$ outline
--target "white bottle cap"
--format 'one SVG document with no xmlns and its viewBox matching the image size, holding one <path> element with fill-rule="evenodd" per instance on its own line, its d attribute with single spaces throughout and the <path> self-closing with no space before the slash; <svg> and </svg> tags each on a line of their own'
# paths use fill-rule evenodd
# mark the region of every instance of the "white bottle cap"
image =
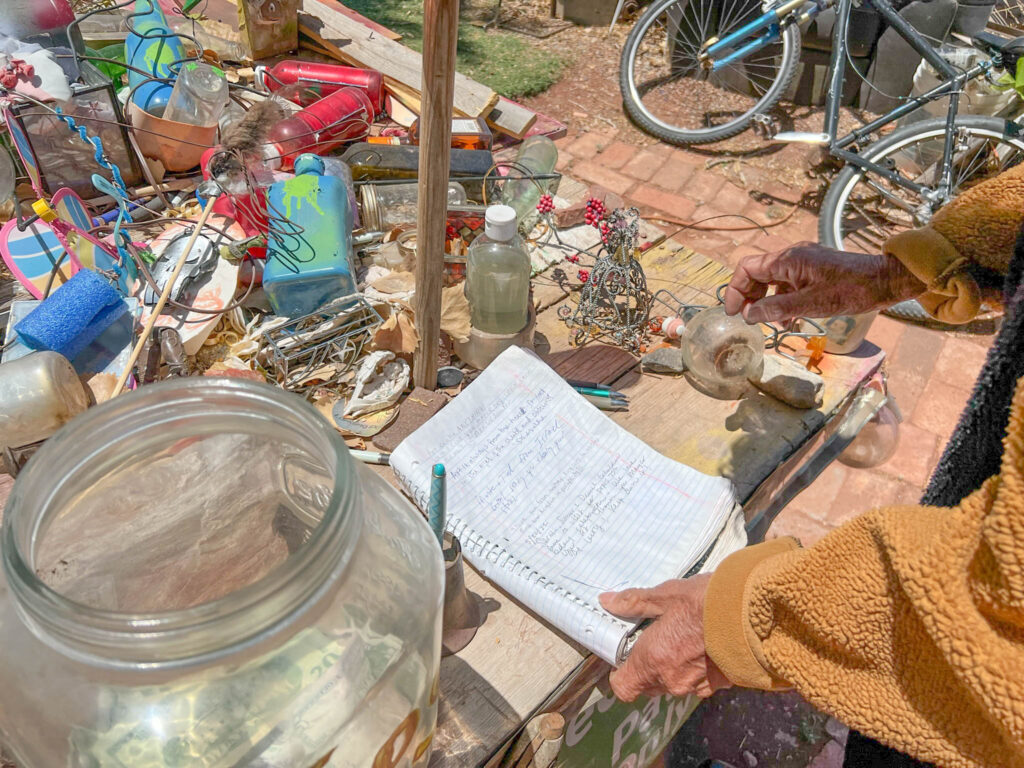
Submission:
<svg viewBox="0 0 1024 768">
<path fill-rule="evenodd" d="M 517 219 L 515 211 L 511 206 L 496 204 L 487 207 L 485 217 L 485 235 L 492 240 L 501 241 L 510 241 L 515 237 L 517 229 Z"/>
</svg>

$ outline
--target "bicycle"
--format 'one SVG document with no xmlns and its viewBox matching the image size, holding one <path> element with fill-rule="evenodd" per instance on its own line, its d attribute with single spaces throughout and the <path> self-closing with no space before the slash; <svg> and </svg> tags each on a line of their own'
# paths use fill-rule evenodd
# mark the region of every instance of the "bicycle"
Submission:
<svg viewBox="0 0 1024 768">
<path fill-rule="evenodd" d="M 645 131 L 673 144 L 705 144 L 734 136 L 753 124 L 771 126 L 767 113 L 781 99 L 796 73 L 800 48 L 800 26 L 828 8 L 836 8 L 824 125 L 822 133 L 784 132 L 772 136 L 777 141 L 798 141 L 820 145 L 846 164 L 831 183 L 823 199 L 819 219 L 819 240 L 828 247 L 879 252 L 883 241 L 896 232 L 925 225 L 936 210 L 964 189 L 1024 160 L 1024 136 L 1019 125 L 999 117 L 958 115 L 960 93 L 968 81 L 985 76 L 993 83 L 999 70 L 1015 73 L 1017 59 L 1024 55 L 1024 37 L 1012 40 L 985 32 L 972 39 L 983 56 L 966 70 L 954 67 L 885 0 L 864 0 L 940 74 L 939 85 L 841 137 L 839 133 L 840 102 L 848 62 L 847 33 L 854 0 L 787 0 L 774 4 L 753 0 L 655 0 L 630 31 L 621 57 L 620 84 L 627 112 Z M 946 118 L 927 119 L 898 129 L 879 141 L 870 142 L 871 135 L 928 103 L 949 96 Z"/>
</svg>

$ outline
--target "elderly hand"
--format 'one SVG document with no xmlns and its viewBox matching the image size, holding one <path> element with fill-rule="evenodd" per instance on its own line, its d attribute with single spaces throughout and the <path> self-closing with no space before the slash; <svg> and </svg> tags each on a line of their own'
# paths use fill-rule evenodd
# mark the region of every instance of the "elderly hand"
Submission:
<svg viewBox="0 0 1024 768">
<path fill-rule="evenodd" d="M 671 580 L 651 589 L 629 589 L 615 593 L 604 593 L 599 596 L 602 606 L 611 613 L 632 619 L 655 618 L 654 622 L 642 632 L 624 664 L 610 675 L 609 681 L 616 696 L 624 701 L 631 701 L 641 694 L 655 696 L 667 693 L 679 696 L 694 693 L 705 699 L 717 690 L 731 685 L 705 652 L 703 629 L 704 597 L 711 574 L 705 574 L 682 580 Z"/>
<path fill-rule="evenodd" d="M 801 317 L 819 318 L 843 314 L 856 314 L 883 308 L 903 300 L 916 297 L 925 292 L 926 286 L 914 276 L 896 259 L 885 256 L 839 251 L 805 241 L 775 253 L 749 256 L 740 262 L 724 295 L 725 311 L 732 316 L 740 312 L 747 322 L 779 322 Z M 767 296 L 768 289 L 774 285 L 776 294 Z"/>
</svg>

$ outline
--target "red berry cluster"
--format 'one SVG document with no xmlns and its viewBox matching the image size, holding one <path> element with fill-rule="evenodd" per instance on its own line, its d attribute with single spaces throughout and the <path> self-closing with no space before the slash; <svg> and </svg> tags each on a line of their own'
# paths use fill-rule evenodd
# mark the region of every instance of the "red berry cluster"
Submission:
<svg viewBox="0 0 1024 768">
<path fill-rule="evenodd" d="M 580 256 L 577 254 L 571 254 L 566 256 L 566 260 L 573 264 L 578 264 L 580 261 Z"/>
<path fill-rule="evenodd" d="M 589 270 L 584 269 L 579 270 L 577 275 L 579 280 L 583 283 L 587 283 L 589 279 L 590 275 Z"/>
<path fill-rule="evenodd" d="M 459 237 L 459 233 L 453 224 L 448 223 L 446 230 L 446 239 L 449 241 L 455 240 Z"/>
<path fill-rule="evenodd" d="M 544 193 L 541 197 L 536 207 L 538 211 L 542 214 L 552 213 L 555 209 L 553 198 L 550 193 Z"/>
<path fill-rule="evenodd" d="M 606 212 L 605 204 L 598 198 L 591 198 L 587 200 L 584 218 L 585 223 L 596 227 L 604 216 Z"/>
</svg>

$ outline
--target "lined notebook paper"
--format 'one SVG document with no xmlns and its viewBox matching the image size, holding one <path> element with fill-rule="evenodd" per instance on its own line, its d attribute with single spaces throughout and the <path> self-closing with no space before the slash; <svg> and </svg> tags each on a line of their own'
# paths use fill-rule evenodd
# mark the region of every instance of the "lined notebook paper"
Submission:
<svg viewBox="0 0 1024 768">
<path fill-rule="evenodd" d="M 448 478 L 448 530 L 460 539 L 466 559 L 480 572 L 573 639 L 612 664 L 623 659 L 634 624 L 612 616 L 600 607 L 597 597 L 603 591 L 655 585 L 686 573 L 709 549 L 726 524 L 735 504 L 731 483 L 666 458 L 606 417 L 536 356 L 515 346 L 505 351 L 453 401 L 399 445 L 390 458 L 393 471 L 421 509 L 426 509 L 432 464 L 444 463 Z"/>
</svg>

